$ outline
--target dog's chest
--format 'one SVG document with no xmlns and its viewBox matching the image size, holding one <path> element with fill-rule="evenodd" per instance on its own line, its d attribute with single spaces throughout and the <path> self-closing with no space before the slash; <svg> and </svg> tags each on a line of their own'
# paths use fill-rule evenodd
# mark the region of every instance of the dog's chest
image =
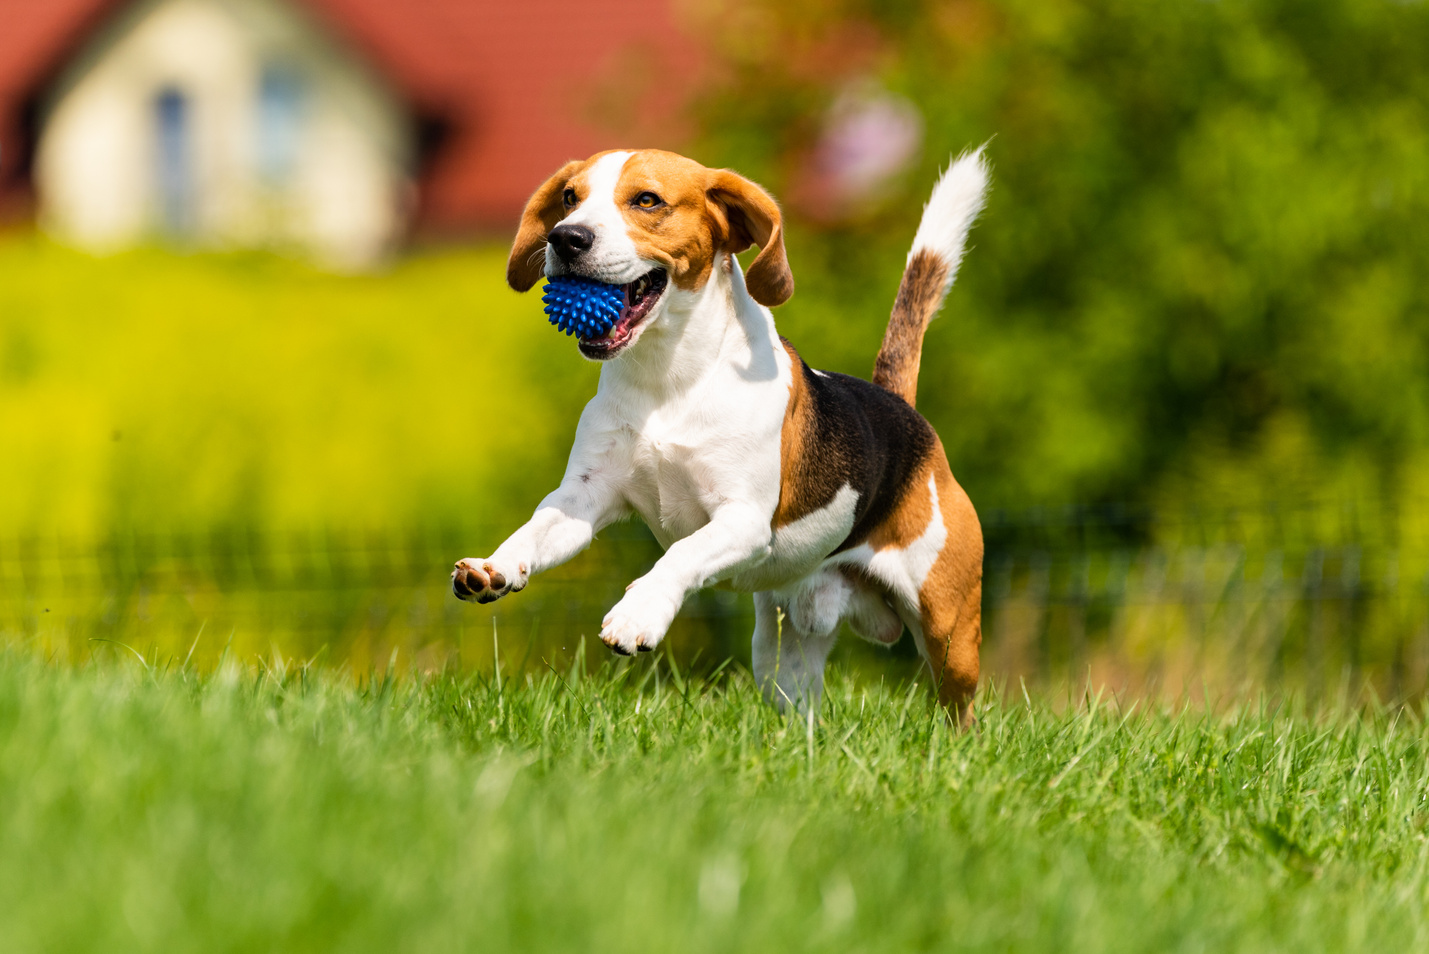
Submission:
<svg viewBox="0 0 1429 954">
<path fill-rule="evenodd" d="M 708 449 L 681 439 L 679 434 L 661 433 L 636 435 L 631 454 L 632 466 L 627 489 L 631 504 L 664 547 L 695 532 L 709 522 L 711 512 L 720 496 L 720 468 L 717 461 L 709 461 Z"/>
<path fill-rule="evenodd" d="M 778 500 L 780 481 L 780 435 L 789 394 L 788 361 L 782 349 L 764 354 L 725 354 L 697 385 L 673 398 L 646 399 L 644 388 L 624 388 L 616 377 L 602 378 L 602 388 L 609 387 L 607 408 L 618 432 L 622 472 L 616 476 L 628 505 L 643 518 L 661 544 L 667 546 L 702 529 L 727 504 L 773 515 Z"/>
</svg>

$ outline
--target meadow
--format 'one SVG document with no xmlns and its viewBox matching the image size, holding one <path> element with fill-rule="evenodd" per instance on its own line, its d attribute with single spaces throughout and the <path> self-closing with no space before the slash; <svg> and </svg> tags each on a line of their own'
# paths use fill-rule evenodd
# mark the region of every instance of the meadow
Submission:
<svg viewBox="0 0 1429 954">
<path fill-rule="evenodd" d="M 1250 700 L 1220 709 L 1147 705 L 1095 694 L 1057 700 L 985 691 L 976 733 L 951 734 L 933 710 L 925 686 L 835 675 L 818 717 L 785 719 L 763 704 L 740 669 L 693 677 L 661 658 L 583 668 L 579 659 L 517 678 L 508 671 L 404 677 L 376 671 L 357 680 L 273 660 L 256 667 L 225 661 L 209 672 L 117 653 L 104 661 L 60 668 L 14 650 L 0 655 L 0 928 L 6 951 L 686 951 L 749 950 L 1193 952 L 1421 950 L 1429 940 L 1429 762 L 1421 711 L 1316 709 Z"/>
<path fill-rule="evenodd" d="M 502 284 L 505 248 L 493 245 L 423 251 L 373 275 L 334 276 L 270 255 L 180 255 L 154 248 L 94 259 L 21 231 L 0 238 L 0 642 L 76 663 L 89 659 L 100 639 L 210 667 L 225 650 L 241 661 L 274 655 L 353 669 L 489 669 L 493 625 L 529 659 L 565 657 L 661 551 L 639 522 L 610 527 L 587 553 L 491 608 L 458 604 L 446 590 L 453 560 L 490 551 L 558 480 L 580 408 L 595 386 L 596 370 L 544 322 L 538 299 L 514 295 Z M 1225 501 L 1219 507 L 1011 504 L 986 487 L 978 454 L 954 449 L 953 468 L 975 492 L 987 539 L 986 661 L 991 678 L 1051 687 L 1085 681 L 1148 695 L 1290 689 L 1314 698 L 1417 699 L 1429 684 L 1429 557 L 1423 507 L 1388 497 Z M 681 665 L 708 669 L 728 659 L 746 664 L 753 609 L 747 596 L 712 590 L 690 599 L 667 644 Z M 829 354 L 816 331 L 832 321 L 816 297 L 781 308 L 780 324 L 816 365 Z M 906 680 L 917 671 L 909 645 L 889 655 L 847 640 L 835 663 Z M 928 412 L 951 441 L 968 423 L 934 408 Z M 934 397 L 960 387 L 932 374 L 925 389 Z M 929 339 L 930 367 L 952 354 L 947 344 Z"/>
<path fill-rule="evenodd" d="M 760 703 L 748 677 L 749 598 L 715 590 L 689 600 L 657 659 L 617 661 L 587 646 L 603 613 L 660 552 L 638 523 L 610 527 L 588 552 L 491 608 L 458 604 L 446 590 L 452 560 L 490 552 L 556 482 L 597 371 L 503 283 L 503 244 L 416 248 L 371 275 L 331 275 L 277 256 L 143 248 L 97 258 L 61 248 L 26 227 L 0 232 L 0 947 L 6 951 L 541 950 L 1400 951 L 1429 943 L 1429 761 L 1424 720 L 1429 658 L 1429 253 L 1421 224 L 1429 207 L 1429 14 L 1423 4 L 1262 0 L 1236 4 L 974 0 L 735 0 L 691 13 L 720 79 L 690 111 L 695 157 L 751 175 L 784 201 L 797 293 L 778 324 L 813 366 L 867 375 L 927 189 L 952 153 L 989 140 L 995 188 L 943 317 L 928 332 L 919 399 L 984 522 L 984 671 L 979 731 L 958 736 L 940 724 L 907 639 L 889 654 L 846 639 L 833 656 L 825 704 L 809 719 L 787 719 Z M 802 189 L 849 97 L 913 109 L 922 135 L 910 163 L 855 202 Z"/>
</svg>

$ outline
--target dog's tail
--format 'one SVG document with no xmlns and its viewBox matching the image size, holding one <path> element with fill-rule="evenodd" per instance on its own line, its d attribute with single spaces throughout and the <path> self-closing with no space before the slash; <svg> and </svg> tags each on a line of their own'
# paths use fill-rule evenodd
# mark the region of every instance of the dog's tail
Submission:
<svg viewBox="0 0 1429 954">
<path fill-rule="evenodd" d="M 983 207 L 989 183 L 989 172 L 982 148 L 959 157 L 937 183 L 926 206 L 910 252 L 885 335 L 875 363 L 872 381 L 915 405 L 923 335 L 954 281 L 970 228 Z"/>
</svg>

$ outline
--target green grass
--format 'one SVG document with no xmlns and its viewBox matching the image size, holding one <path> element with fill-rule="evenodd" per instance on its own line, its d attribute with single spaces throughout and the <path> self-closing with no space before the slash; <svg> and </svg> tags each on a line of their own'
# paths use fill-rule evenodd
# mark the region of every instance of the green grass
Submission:
<svg viewBox="0 0 1429 954">
<path fill-rule="evenodd" d="M 1055 707 L 1047 699 L 985 697 L 978 733 L 955 737 L 938 724 L 923 687 L 856 683 L 836 672 L 817 722 L 787 721 L 760 704 L 742 671 L 694 682 L 648 659 L 583 673 L 579 663 L 502 681 L 483 676 L 353 680 L 318 670 L 222 667 L 208 675 L 128 661 L 65 668 L 14 651 L 0 657 L 0 932 L 5 950 L 742 951 L 809 950 L 1146 951 L 1413 950 L 1429 941 L 1428 749 L 1419 717 L 1407 711 L 1315 714 L 1250 705 L 1221 714 L 1125 707 L 1105 699 Z"/>
</svg>

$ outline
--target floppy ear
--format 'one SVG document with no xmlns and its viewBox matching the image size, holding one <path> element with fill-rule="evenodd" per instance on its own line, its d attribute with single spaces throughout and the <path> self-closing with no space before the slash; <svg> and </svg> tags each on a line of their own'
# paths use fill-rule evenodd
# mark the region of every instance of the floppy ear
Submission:
<svg viewBox="0 0 1429 954">
<path fill-rule="evenodd" d="M 507 279 L 509 286 L 519 292 L 526 292 L 543 276 L 545 267 L 545 257 L 542 253 L 550 230 L 564 217 L 563 193 L 567 182 L 586 165 L 587 161 L 581 160 L 567 163 L 538 188 L 526 205 L 508 262 Z"/>
<path fill-rule="evenodd" d="M 733 254 L 744 250 L 755 243 L 762 249 L 744 274 L 749 293 L 757 303 L 772 307 L 787 301 L 794 292 L 794 279 L 787 260 L 782 233 L 782 216 L 775 200 L 758 185 L 729 170 L 714 170 L 711 175 L 707 196 L 718 231 L 723 231 L 723 248 Z"/>
</svg>

